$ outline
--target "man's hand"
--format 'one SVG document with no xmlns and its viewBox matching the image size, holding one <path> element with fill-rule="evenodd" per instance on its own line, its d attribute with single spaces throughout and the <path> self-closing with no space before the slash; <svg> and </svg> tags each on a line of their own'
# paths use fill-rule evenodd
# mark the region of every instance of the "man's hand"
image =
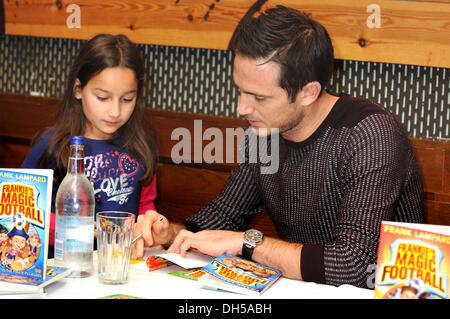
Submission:
<svg viewBox="0 0 450 319">
<path fill-rule="evenodd" d="M 219 230 L 206 230 L 195 233 L 185 230 L 181 230 L 176 237 L 167 252 L 172 253 L 177 253 L 184 257 L 188 250 L 192 249 L 211 256 L 216 257 L 224 253 L 232 255 L 241 255 L 243 240 L 243 236 L 242 232 L 227 231 Z"/>
<path fill-rule="evenodd" d="M 167 252 L 177 253 L 184 257 L 188 250 L 196 250 L 204 254 L 216 257 L 225 253 L 235 256 L 242 255 L 243 237 L 243 233 L 239 232 L 218 230 L 206 230 L 195 233 L 185 230 L 181 230 L 176 237 Z M 302 280 L 300 265 L 301 257 L 302 244 L 286 242 L 276 238 L 265 237 L 263 242 L 255 248 L 252 256 L 252 260 L 258 263 L 281 270 L 285 277 L 298 280 Z"/>
</svg>

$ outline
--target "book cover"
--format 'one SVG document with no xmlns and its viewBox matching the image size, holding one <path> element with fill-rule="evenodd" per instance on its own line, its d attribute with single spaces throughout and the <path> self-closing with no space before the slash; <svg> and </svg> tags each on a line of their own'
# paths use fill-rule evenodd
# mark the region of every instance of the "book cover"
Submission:
<svg viewBox="0 0 450 319">
<path fill-rule="evenodd" d="M 99 299 L 144 299 L 144 298 L 136 296 L 129 295 L 125 294 L 114 294 L 106 296 L 102 297 L 97 298 Z"/>
<path fill-rule="evenodd" d="M 45 279 L 39 280 L 33 279 L 29 277 L 21 275 L 16 275 L 0 274 L 0 293 L 8 293 L 8 291 L 23 292 L 35 292 L 42 291 L 42 289 L 50 284 L 67 276 L 70 274 L 71 270 L 67 268 L 52 266 L 48 266 L 46 269 L 46 274 Z"/>
<path fill-rule="evenodd" d="M 203 276 L 205 273 L 203 270 L 199 269 L 186 269 L 182 270 L 170 272 L 169 271 L 169 275 L 177 276 L 178 277 L 196 281 L 198 281 L 198 278 Z"/>
<path fill-rule="evenodd" d="M 165 252 L 164 250 L 146 247 L 143 258 L 137 259 L 130 259 L 130 270 L 132 270 L 148 272 L 167 267 L 175 264 L 163 258 L 158 256 L 160 254 Z"/>
<path fill-rule="evenodd" d="M 46 169 L 0 169 L 0 280 L 7 280 L 20 277 L 23 282 L 31 282 L 44 281 L 46 277 L 50 213 L 53 171 Z"/>
<path fill-rule="evenodd" d="M 167 267 L 174 265 L 173 263 L 161 257 L 155 256 L 149 256 L 144 260 L 139 259 L 137 260 L 130 260 L 130 269 L 135 270 L 148 272 Z"/>
<path fill-rule="evenodd" d="M 375 297 L 388 299 L 441 299 L 448 298 L 449 294 L 450 256 L 450 226 L 389 222 L 382 222 L 380 236 L 375 284 Z"/>
<path fill-rule="evenodd" d="M 199 280 L 216 286 L 219 288 L 245 294 L 261 294 L 266 290 L 281 277 L 281 271 L 235 256 L 232 256 L 224 254 L 214 259 L 206 266 L 201 269 L 207 274 L 198 277 Z"/>
</svg>

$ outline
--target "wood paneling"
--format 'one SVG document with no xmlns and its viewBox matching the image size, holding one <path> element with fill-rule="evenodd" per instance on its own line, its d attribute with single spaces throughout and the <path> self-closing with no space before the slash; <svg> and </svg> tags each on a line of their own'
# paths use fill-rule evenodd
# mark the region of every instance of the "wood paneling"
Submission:
<svg viewBox="0 0 450 319">
<path fill-rule="evenodd" d="M 424 187 L 426 192 L 434 193 L 433 199 L 438 200 L 448 200 L 450 197 L 450 142 L 430 140 L 426 139 L 412 139 L 412 142 L 422 173 L 427 176 L 424 179 Z"/>
<path fill-rule="evenodd" d="M 58 111 L 61 100 L 49 98 L 38 98 L 31 96 L 11 94 L 4 93 L 0 93 L 0 136 L 29 140 L 41 129 L 46 126 L 49 126 L 54 124 L 55 117 Z"/>
<path fill-rule="evenodd" d="M 182 220 L 209 202 L 222 188 L 235 163 L 214 164 L 202 163 L 194 163 L 194 154 L 190 154 L 191 163 L 176 165 L 171 162 L 171 148 L 179 140 L 172 140 L 171 135 L 174 129 L 181 127 L 194 132 L 194 121 L 198 119 L 202 120 L 202 132 L 209 128 L 215 127 L 223 131 L 227 128 L 246 127 L 246 121 L 241 119 L 170 111 L 157 110 L 148 108 L 146 112 L 147 119 L 155 131 L 157 145 L 159 152 L 158 193 L 157 204 L 159 209 L 178 222 Z M 52 124 L 54 115 L 58 111 L 60 99 L 26 96 L 4 93 L 0 93 L 0 167 L 19 167 L 30 148 L 29 141 L 40 128 Z M 450 142 L 433 140 L 411 138 L 413 145 L 423 177 L 424 185 L 427 223 L 436 224 L 450 225 Z M 265 211 L 252 221 L 252 225 L 266 231 L 267 234 L 274 234 L 275 230 Z"/>
<path fill-rule="evenodd" d="M 0 137 L 0 167 L 7 168 L 16 168 L 20 166 L 28 152 L 30 149 L 29 142 L 28 139 L 26 144 L 17 143 L 17 139 L 14 143 L 12 140 L 6 141 L 4 137 Z"/>
<path fill-rule="evenodd" d="M 443 193 L 450 194 L 450 148 L 448 148 L 444 150 L 444 158 L 443 177 L 443 190 L 442 188 Z"/>
<path fill-rule="evenodd" d="M 444 153 L 441 149 L 421 148 L 416 154 L 417 159 L 422 171 L 426 171 L 429 176 L 424 182 L 424 188 L 429 192 L 442 192 L 443 182 L 443 176 L 442 172 L 444 163 Z"/>
<path fill-rule="evenodd" d="M 228 172 L 185 166 L 177 166 L 159 163 L 158 168 L 158 196 L 156 202 L 156 206 L 161 213 L 170 215 L 172 220 L 176 222 L 181 222 L 211 201 L 221 190 L 229 175 Z M 273 237 L 278 237 L 276 230 L 266 211 L 263 211 L 252 220 L 251 226 L 262 231 L 267 235 Z"/>
<path fill-rule="evenodd" d="M 205 115 L 201 114 L 180 112 L 151 109 L 147 109 L 147 118 L 152 128 L 155 128 L 155 137 L 157 141 L 159 156 L 167 159 L 178 157 L 171 154 L 173 147 L 183 139 L 175 134 L 172 138 L 172 134 L 176 129 L 181 128 L 188 130 L 189 132 L 193 132 L 191 142 L 191 153 L 183 154 L 183 162 L 189 161 L 194 164 L 197 163 L 202 163 L 202 156 L 196 156 L 195 150 L 194 139 L 198 140 L 193 134 L 199 134 L 203 136 L 205 131 L 211 128 L 218 129 L 225 138 L 227 129 L 234 131 L 239 128 L 245 128 L 247 121 L 243 119 L 232 118 L 228 117 Z M 216 164 L 212 164 L 215 168 L 228 171 L 236 164 L 236 153 L 235 149 L 237 145 L 236 138 L 229 146 L 226 142 L 224 147 L 232 150 L 235 160 L 231 163 L 226 160 L 224 151 L 223 163 Z M 207 140 L 203 140 L 202 148 L 211 141 Z"/>
<path fill-rule="evenodd" d="M 6 26 L 6 34 L 83 39 L 87 39 L 101 32 L 126 34 L 137 43 L 216 49 L 227 49 L 229 41 L 236 26 L 256 0 L 122 0 L 74 0 L 68 1 L 56 0 L 4 0 Z M 450 67 L 448 56 L 450 49 L 450 1 L 425 1 L 361 0 L 329 0 L 325 2 L 313 0 L 283 0 L 281 1 L 267 1 L 262 8 L 282 4 L 310 13 L 327 28 L 334 44 L 336 58 L 342 59 L 446 67 Z M 69 28 L 67 23 L 75 12 L 68 10 L 70 4 L 79 6 L 80 28 Z M 369 5 L 377 5 L 379 9 L 379 26 L 370 23 L 375 12 Z"/>
</svg>

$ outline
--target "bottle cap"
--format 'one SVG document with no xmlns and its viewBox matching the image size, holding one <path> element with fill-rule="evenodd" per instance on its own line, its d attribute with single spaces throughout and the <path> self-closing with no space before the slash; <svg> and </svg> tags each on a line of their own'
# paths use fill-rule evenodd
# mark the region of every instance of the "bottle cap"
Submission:
<svg viewBox="0 0 450 319">
<path fill-rule="evenodd" d="M 82 145 L 84 144 L 84 140 L 83 136 L 72 136 L 70 140 L 70 144 L 73 145 Z"/>
</svg>

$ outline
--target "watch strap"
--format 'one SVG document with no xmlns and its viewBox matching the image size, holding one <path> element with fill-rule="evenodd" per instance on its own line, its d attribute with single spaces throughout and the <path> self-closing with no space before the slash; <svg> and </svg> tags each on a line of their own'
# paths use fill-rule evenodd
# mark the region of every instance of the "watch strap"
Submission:
<svg viewBox="0 0 450 319">
<path fill-rule="evenodd" d="M 254 249 L 254 247 L 250 247 L 244 243 L 242 249 L 242 257 L 247 260 L 253 260 L 251 259 Z"/>
</svg>

